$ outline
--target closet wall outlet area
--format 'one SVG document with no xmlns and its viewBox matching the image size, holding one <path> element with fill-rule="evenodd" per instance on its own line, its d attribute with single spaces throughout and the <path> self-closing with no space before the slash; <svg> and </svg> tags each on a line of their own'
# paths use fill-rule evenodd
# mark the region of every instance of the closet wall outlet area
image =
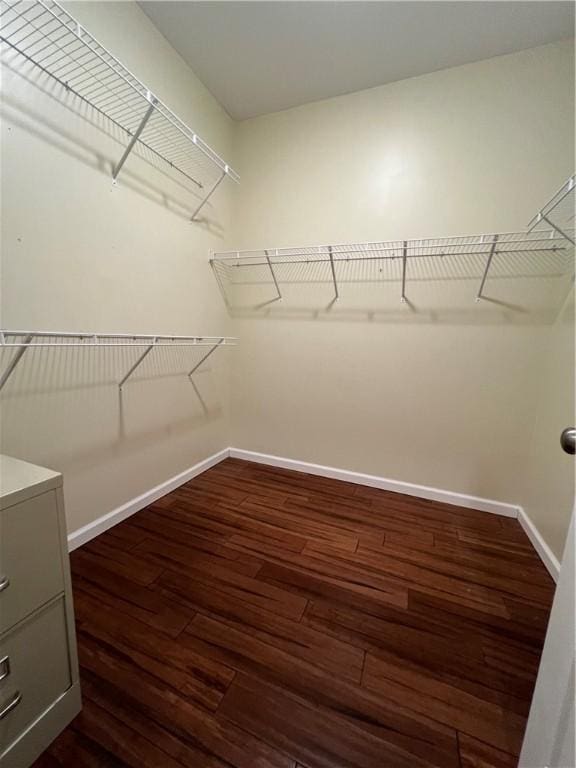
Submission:
<svg viewBox="0 0 576 768">
<path fill-rule="evenodd" d="M 0 0 L 0 141 L 2 188 L 0 256 L 0 768 L 115 765 L 349 768 L 553 767 L 574 766 L 572 657 L 563 624 L 574 588 L 563 563 L 570 563 L 575 480 L 575 11 L 573 2 L 358 2 L 352 3 Z"/>
</svg>

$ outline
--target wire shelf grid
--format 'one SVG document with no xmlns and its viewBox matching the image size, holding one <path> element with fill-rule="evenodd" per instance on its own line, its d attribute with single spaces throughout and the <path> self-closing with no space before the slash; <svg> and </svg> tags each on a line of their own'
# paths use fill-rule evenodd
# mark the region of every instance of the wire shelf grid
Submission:
<svg viewBox="0 0 576 768">
<path fill-rule="evenodd" d="M 152 350 L 156 348 L 207 347 L 208 351 L 203 353 L 200 359 L 188 373 L 190 377 L 217 348 L 224 346 L 236 346 L 237 338 L 225 336 L 191 336 L 151 334 L 112 334 L 73 332 L 8 330 L 0 330 L 0 350 L 7 348 L 15 351 L 10 361 L 0 376 L 0 390 L 4 386 L 20 361 L 27 349 L 34 348 L 48 349 L 53 348 L 97 348 L 101 349 L 135 347 L 141 352 L 134 364 L 119 383 L 121 389 Z"/>
<path fill-rule="evenodd" d="M 0 0 L 0 41 L 55 80 L 68 92 L 72 93 L 109 120 L 126 134 L 127 148 L 114 168 L 113 177 L 117 177 L 130 152 L 137 142 L 148 152 L 166 163 L 183 177 L 201 197 L 202 201 L 193 214 L 193 219 L 226 176 L 239 183 L 239 175 L 188 126 L 54 0 Z"/>
<path fill-rule="evenodd" d="M 405 252 L 408 259 L 453 256 L 463 256 L 488 253 L 495 237 L 497 241 L 496 253 L 516 253 L 530 250 L 557 251 L 566 250 L 567 245 L 562 237 L 553 230 L 533 232 L 505 233 L 435 238 L 308 246 L 274 248 L 219 252 L 212 253 L 212 262 L 225 262 L 230 266 L 247 266 L 268 265 L 268 258 L 274 266 L 286 263 L 301 263 L 330 262 L 330 255 L 334 261 L 402 259 Z"/>
<path fill-rule="evenodd" d="M 483 297 L 483 290 L 490 269 L 494 266 L 496 274 L 506 274 L 506 260 L 517 264 L 520 260 L 525 261 L 536 277 L 539 264 L 544 264 L 562 274 L 572 266 L 573 244 L 555 229 L 526 232 L 482 234 L 478 235 L 357 243 L 258 249 L 212 253 L 211 264 L 218 277 L 236 285 L 243 284 L 242 273 L 269 277 L 268 281 L 274 284 L 278 299 L 282 298 L 282 282 L 332 282 L 336 299 L 339 298 L 339 285 L 348 281 L 357 281 L 359 273 L 357 268 L 355 278 L 350 270 L 355 265 L 361 270 L 364 279 L 397 279 L 402 283 L 401 299 L 406 300 L 406 284 L 418 271 L 418 260 L 433 259 L 437 264 L 446 263 L 453 265 L 463 259 L 476 270 L 480 268 L 480 284 L 476 297 L 477 301 Z"/>
</svg>

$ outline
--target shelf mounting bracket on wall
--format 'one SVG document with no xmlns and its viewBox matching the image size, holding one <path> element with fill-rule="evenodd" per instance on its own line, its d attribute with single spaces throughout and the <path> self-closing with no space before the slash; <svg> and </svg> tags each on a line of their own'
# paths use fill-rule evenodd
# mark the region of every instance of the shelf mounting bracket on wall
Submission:
<svg viewBox="0 0 576 768">
<path fill-rule="evenodd" d="M 406 302 L 406 285 L 407 263 L 407 241 L 403 241 L 402 250 L 402 277 L 401 302 Z"/>
<path fill-rule="evenodd" d="M 25 339 L 23 343 L 17 350 L 13 358 L 5 370 L 0 377 L 0 390 L 2 389 L 18 364 L 32 340 L 34 335 L 30 334 L 25 337 Z M 0 335 L 1 339 L 0 340 L 2 345 L 6 344 L 4 336 L 4 331 Z"/>
<path fill-rule="evenodd" d="M 545 222 L 563 237 L 574 245 L 576 245 L 576 243 L 573 237 L 567 234 L 567 232 L 551 220 L 544 214 L 540 213 L 538 216 L 539 220 L 541 220 Z"/>
<path fill-rule="evenodd" d="M 477 294 L 475 299 L 478 303 L 482 297 L 483 299 L 483 291 L 484 287 L 488 274 L 495 252 L 498 239 L 498 235 L 494 235 L 491 247 L 489 252 L 484 271 L 480 286 Z"/>
<path fill-rule="evenodd" d="M 576 176 L 572 175 L 562 186 L 546 205 L 541 209 L 531 221 L 528 226 L 528 232 L 533 231 L 541 222 L 545 222 L 549 226 L 562 237 L 575 246 L 574 231 L 574 192 L 576 188 Z"/>
<path fill-rule="evenodd" d="M 208 193 L 203 199 L 194 211 L 189 220 L 193 222 L 196 221 L 196 217 L 199 212 L 219 186 L 226 176 L 228 172 L 228 166 L 226 166 L 225 169 L 220 176 L 213 185 Z"/>
<path fill-rule="evenodd" d="M 121 390 L 125 383 L 133 373 L 140 365 L 154 347 L 156 342 L 156 338 L 154 337 L 151 344 L 147 347 L 127 373 L 118 385 Z"/>
<path fill-rule="evenodd" d="M 276 290 L 278 295 L 277 298 L 281 300 L 282 296 L 278 283 L 269 255 L 268 250 L 264 250 L 265 257 L 269 267 Z"/>
<path fill-rule="evenodd" d="M 334 286 L 335 294 L 334 300 L 339 299 L 339 294 L 335 270 L 332 246 L 328 246 L 328 250 L 330 263 L 333 282 Z"/>
<path fill-rule="evenodd" d="M 223 342 L 225 338 L 220 338 L 218 342 L 207 352 L 193 368 L 189 371 L 188 376 L 191 377 L 195 372 L 212 354 Z"/>
<path fill-rule="evenodd" d="M 116 182 L 117 177 L 125 162 L 139 138 L 147 123 L 155 108 L 156 100 L 148 91 L 147 97 L 150 103 L 148 108 L 143 117 L 138 127 L 134 133 L 121 158 L 113 170 L 113 178 Z"/>
</svg>

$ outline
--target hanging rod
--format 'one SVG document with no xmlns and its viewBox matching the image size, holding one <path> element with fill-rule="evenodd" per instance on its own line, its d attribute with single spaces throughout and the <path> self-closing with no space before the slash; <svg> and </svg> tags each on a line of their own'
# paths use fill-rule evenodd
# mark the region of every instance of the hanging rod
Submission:
<svg viewBox="0 0 576 768">
<path fill-rule="evenodd" d="M 574 233 L 575 204 L 574 197 L 574 192 L 576 188 L 576 176 L 572 175 L 540 211 L 533 218 L 528 225 L 528 231 L 531 232 L 538 226 L 543 223 L 546 227 L 551 227 L 561 236 L 574 245 L 575 244 Z"/>
<path fill-rule="evenodd" d="M 120 389 L 152 350 L 157 347 L 207 347 L 211 348 L 192 369 L 187 375 L 191 376 L 200 366 L 219 346 L 236 346 L 237 337 L 190 336 L 153 334 L 109 334 L 81 332 L 0 330 L 0 348 L 13 348 L 17 350 L 12 359 L 0 377 L 0 390 L 4 386 L 20 361 L 26 350 L 30 348 L 72 348 L 87 347 L 92 348 L 133 347 L 145 349 L 119 384 Z M 9 338 L 22 339 L 18 341 L 8 341 Z"/>
<path fill-rule="evenodd" d="M 545 231 L 485 234 L 449 237 L 391 241 L 259 249 L 213 253 L 210 260 L 212 266 L 221 265 L 228 269 L 258 267 L 267 267 L 270 271 L 279 297 L 281 297 L 279 268 L 286 265 L 299 264 L 327 264 L 327 280 L 334 284 L 335 299 L 339 298 L 337 265 L 350 262 L 390 261 L 401 260 L 401 301 L 407 301 L 406 286 L 408 278 L 408 262 L 413 259 L 455 257 L 486 257 L 486 262 L 479 289 L 476 294 L 476 300 L 483 298 L 483 291 L 494 257 L 501 255 L 536 253 L 569 253 L 574 249 L 571 241 L 562 233 L 553 228 Z"/>
<path fill-rule="evenodd" d="M 0 0 L 0 42 L 5 43 L 19 55 L 60 84 L 68 93 L 72 93 L 125 132 L 128 142 L 123 154 L 114 167 L 112 175 L 116 179 L 128 157 L 137 143 L 170 166 L 202 193 L 201 201 L 190 218 L 194 219 L 226 176 L 239 183 L 239 175 L 185 123 L 156 96 L 112 54 L 92 36 L 55 0 Z"/>
</svg>

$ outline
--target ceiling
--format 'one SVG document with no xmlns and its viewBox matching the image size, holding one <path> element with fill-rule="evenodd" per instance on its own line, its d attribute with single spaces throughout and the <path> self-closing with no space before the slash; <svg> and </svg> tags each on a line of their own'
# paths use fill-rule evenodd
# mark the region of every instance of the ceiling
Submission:
<svg viewBox="0 0 576 768">
<path fill-rule="evenodd" d="M 574 3 L 545 1 L 455 2 L 331 2 L 256 2 L 145 0 L 139 5 L 231 116 L 240 120 L 347 93 L 571 37 L 574 33 Z"/>
</svg>

